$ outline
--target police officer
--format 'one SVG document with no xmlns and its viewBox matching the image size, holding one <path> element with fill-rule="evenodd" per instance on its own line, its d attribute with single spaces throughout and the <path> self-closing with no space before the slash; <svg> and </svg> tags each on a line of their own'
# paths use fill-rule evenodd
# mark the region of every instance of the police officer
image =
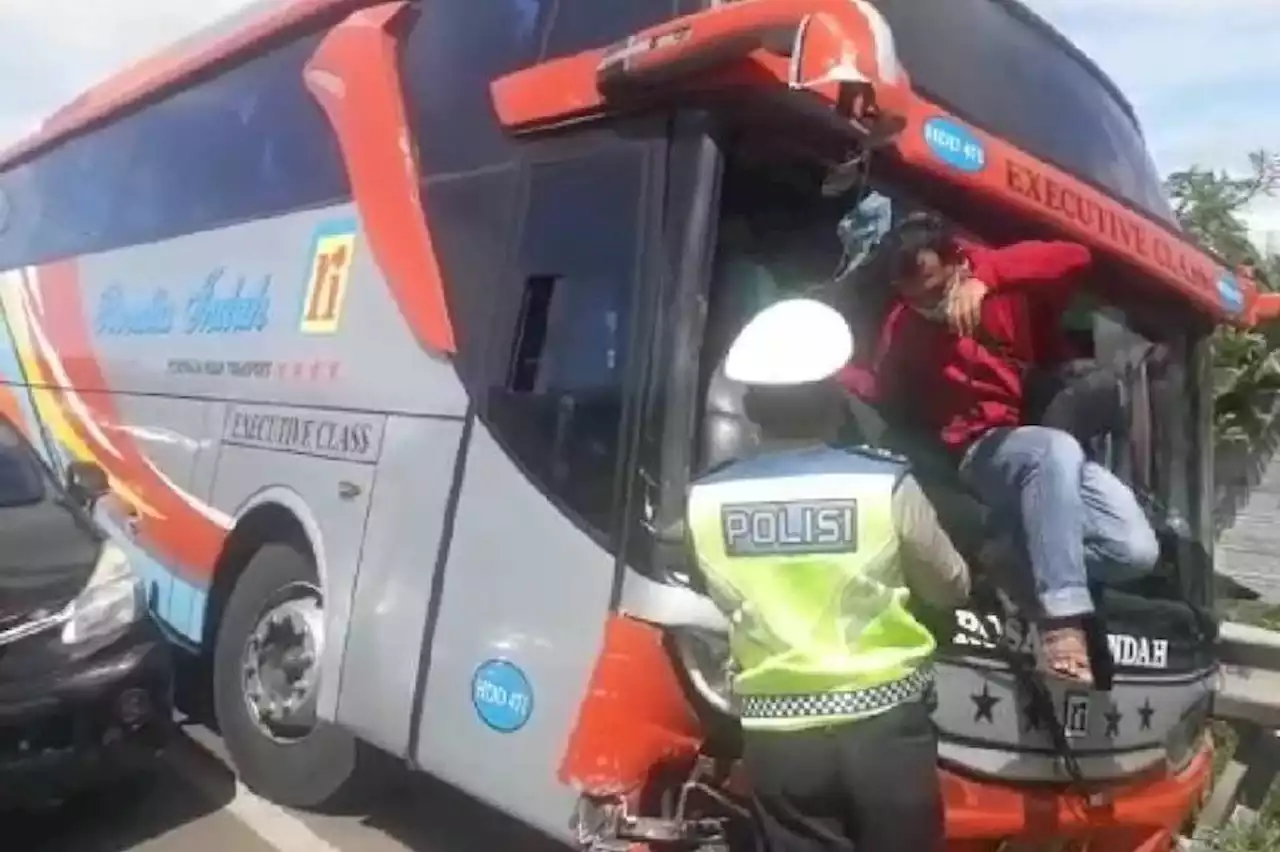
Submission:
<svg viewBox="0 0 1280 852">
<path fill-rule="evenodd" d="M 859 852 L 932 852 L 944 848 L 943 809 L 938 773 L 936 734 L 931 721 L 933 635 L 908 611 L 908 581 L 934 606 L 953 606 L 968 598 L 969 578 L 965 563 L 940 527 L 929 503 L 901 459 L 868 449 L 843 450 L 832 446 L 846 413 L 843 394 L 830 379 L 852 355 L 852 336 L 840 314 L 816 301 L 790 298 L 763 310 L 738 335 L 723 365 L 727 377 L 748 386 L 748 412 L 770 441 L 758 454 L 717 469 L 694 484 L 689 495 L 687 527 L 711 595 L 731 621 L 730 647 L 735 667 L 734 694 L 744 733 L 744 765 L 754 789 L 759 820 L 771 852 L 812 852 L 855 849 Z"/>
</svg>

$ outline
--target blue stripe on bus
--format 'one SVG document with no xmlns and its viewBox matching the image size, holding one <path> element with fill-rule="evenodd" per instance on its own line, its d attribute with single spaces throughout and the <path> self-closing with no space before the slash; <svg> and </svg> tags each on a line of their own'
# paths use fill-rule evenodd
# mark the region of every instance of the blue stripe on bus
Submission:
<svg viewBox="0 0 1280 852">
<path fill-rule="evenodd" d="M 169 568 L 134 543 L 115 523 L 100 512 L 97 518 L 98 522 L 111 538 L 127 555 L 133 568 L 142 579 L 151 610 L 165 625 L 195 645 L 199 645 L 203 637 L 204 619 L 207 603 L 207 590 L 190 584 Z"/>
<path fill-rule="evenodd" d="M 58 460 L 52 457 L 41 430 L 29 391 L 25 386 L 24 374 L 17 355 L 16 348 L 6 322 L 0 320 L 0 378 L 8 387 L 17 401 L 20 413 L 25 422 L 14 424 L 27 435 L 32 445 L 50 467 L 57 470 Z"/>
<path fill-rule="evenodd" d="M 99 512 L 95 518 L 98 524 L 128 556 L 134 569 L 143 580 L 149 605 L 153 612 L 165 625 L 197 645 L 202 641 L 207 592 L 188 583 L 167 567 L 137 546 L 111 521 Z M 15 424 L 26 432 L 36 450 L 55 471 L 61 470 L 66 453 L 60 447 L 48 447 L 27 387 L 22 384 L 24 377 L 12 338 L 5 323 L 0 322 L 0 377 L 12 392 L 17 401 L 24 423 Z"/>
</svg>

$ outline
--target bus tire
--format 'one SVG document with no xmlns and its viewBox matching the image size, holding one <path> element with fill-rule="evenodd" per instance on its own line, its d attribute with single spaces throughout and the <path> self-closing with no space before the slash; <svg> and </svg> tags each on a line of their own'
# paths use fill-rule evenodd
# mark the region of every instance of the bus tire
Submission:
<svg viewBox="0 0 1280 852">
<path fill-rule="evenodd" d="M 273 736 L 250 708 L 245 663 L 251 655 L 250 644 L 267 614 L 284 601 L 303 597 L 307 589 L 318 589 L 317 572 L 310 557 L 291 544 L 267 543 L 252 555 L 229 596 L 216 639 L 213 664 L 213 690 L 216 715 L 221 734 L 241 780 L 253 791 L 278 804 L 305 809 L 346 807 L 367 795 L 382 777 L 390 758 L 337 726 L 319 720 L 295 736 Z"/>
</svg>

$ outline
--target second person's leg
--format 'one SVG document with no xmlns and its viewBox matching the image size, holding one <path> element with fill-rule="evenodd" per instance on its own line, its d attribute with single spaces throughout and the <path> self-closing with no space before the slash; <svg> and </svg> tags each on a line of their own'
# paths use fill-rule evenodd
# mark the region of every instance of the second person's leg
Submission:
<svg viewBox="0 0 1280 852">
<path fill-rule="evenodd" d="M 971 448 L 961 463 L 961 475 L 993 512 L 1002 517 L 1019 519 L 1044 620 L 1043 643 L 1048 667 L 1054 674 L 1087 684 L 1093 680 L 1081 621 L 1094 610 L 1085 563 L 1085 537 L 1087 513 L 1081 490 L 1085 456 L 1077 440 L 1066 432 L 1037 426 L 992 431 Z"/>
<path fill-rule="evenodd" d="M 1109 470 L 1095 462 L 1086 462 L 1083 469 L 1081 492 L 1086 509 L 1085 531 L 1084 536 L 1086 559 L 1090 577 L 1104 583 L 1124 582 L 1134 580 L 1150 572 L 1159 558 L 1159 545 L 1154 531 L 1132 490 Z"/>
<path fill-rule="evenodd" d="M 1048 618 L 1063 619 L 1087 615 L 1093 611 L 1086 569 L 1084 543 L 1086 512 L 1081 492 L 1081 478 L 1085 455 L 1076 440 L 1066 433 L 1041 427 L 1031 426 L 993 432 L 982 438 L 967 454 L 961 466 L 961 476 L 996 515 L 1020 520 L 1035 581 L 1036 592 Z"/>
</svg>

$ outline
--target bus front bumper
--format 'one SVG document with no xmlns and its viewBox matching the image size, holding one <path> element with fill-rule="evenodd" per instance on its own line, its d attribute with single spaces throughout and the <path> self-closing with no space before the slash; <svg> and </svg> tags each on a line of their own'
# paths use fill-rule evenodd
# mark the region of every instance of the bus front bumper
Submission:
<svg viewBox="0 0 1280 852">
<path fill-rule="evenodd" d="M 1111 788 L 1105 804 L 1091 805 L 1079 796 L 1054 790 L 998 785 L 943 771 L 943 788 L 946 799 L 948 852 L 1022 852 L 1026 850 L 1106 850 L 1110 852 L 1164 852 L 1175 847 L 1177 835 L 1204 801 L 1213 780 L 1213 744 L 1207 732 L 1198 751 L 1182 770 Z"/>
</svg>

